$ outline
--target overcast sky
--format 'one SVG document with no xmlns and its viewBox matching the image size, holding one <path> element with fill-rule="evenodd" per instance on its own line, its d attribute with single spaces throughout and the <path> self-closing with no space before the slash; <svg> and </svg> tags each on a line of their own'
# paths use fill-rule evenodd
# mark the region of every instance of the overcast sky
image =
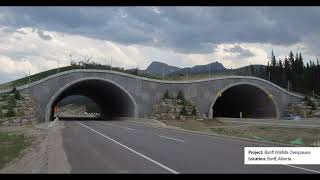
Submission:
<svg viewBox="0 0 320 180">
<path fill-rule="evenodd" d="M 58 67 L 58 58 L 61 66 L 66 66 L 70 64 L 70 53 L 73 59 L 82 60 L 92 55 L 92 60 L 104 64 L 109 64 L 112 56 L 113 66 L 128 68 L 138 67 L 143 70 L 153 61 L 158 61 L 181 67 L 186 67 L 218 61 L 224 64 L 225 68 L 236 68 L 251 64 L 266 64 L 272 48 L 277 56 L 282 58 L 291 51 L 302 53 L 307 61 L 316 59 L 320 53 L 320 7 L 153 7 L 148 7 L 0 7 L 0 83 L 6 82 L 23 77 L 27 74 L 30 68 L 31 74 Z"/>
</svg>

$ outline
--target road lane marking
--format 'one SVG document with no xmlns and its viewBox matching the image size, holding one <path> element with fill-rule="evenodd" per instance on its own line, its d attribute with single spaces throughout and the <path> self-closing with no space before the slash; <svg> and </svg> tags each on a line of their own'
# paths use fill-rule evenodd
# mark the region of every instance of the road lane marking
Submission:
<svg viewBox="0 0 320 180">
<path fill-rule="evenodd" d="M 158 123 L 163 126 L 167 126 L 167 125 L 157 120 L 154 119 L 152 120 Z"/>
<path fill-rule="evenodd" d="M 105 123 L 102 125 L 105 125 L 109 126 L 107 125 L 117 127 L 129 130 L 134 131 L 138 131 L 136 129 L 125 127 L 117 125 L 110 123 L 105 124 Z"/>
<path fill-rule="evenodd" d="M 160 127 L 149 126 L 147 127 L 153 128 L 166 130 L 178 132 L 183 134 L 183 133 L 191 135 L 196 135 L 203 136 L 211 138 L 222 139 L 222 140 L 238 142 L 245 143 L 250 143 L 263 146 L 269 146 L 269 145 L 256 142 L 249 142 L 244 140 L 230 139 L 227 137 L 223 137 L 215 135 L 211 135 L 201 134 L 193 132 L 184 131 L 184 130 L 171 129 Z M 318 171 L 306 168 L 296 166 L 292 165 L 284 164 L 280 164 L 284 166 L 285 166 L 302 170 L 318 173 L 320 173 L 320 171 Z M 158 136 L 169 139 L 175 139 L 169 137 L 158 135 Z M 183 140 L 176 139 L 174 140 L 181 141 Z M 135 122 L 131 121 L 131 122 L 136 123 L 138 122 Z M 144 122 L 143 124 L 145 124 Z M 267 141 L 266 143 L 268 143 Z"/>
<path fill-rule="evenodd" d="M 233 137 L 229 136 L 214 134 L 209 135 L 207 134 L 203 134 L 199 132 L 192 132 L 187 130 L 181 129 L 174 129 L 163 127 L 157 127 L 150 124 L 151 125 L 147 124 L 149 125 L 148 127 L 161 130 L 168 131 L 173 131 L 179 133 L 191 135 L 202 136 L 214 139 L 222 139 L 222 140 L 238 142 L 243 143 L 248 143 L 265 146 L 270 146 L 270 145 L 257 142 L 252 142 L 256 140 L 252 139 L 241 139 L 237 137 Z M 266 142 L 264 143 L 280 144 L 282 143 Z M 131 123 L 137 123 L 132 121 L 131 121 Z M 284 145 L 288 145 L 286 144 L 281 144 Z M 138 122 L 137 124 L 139 124 Z M 144 122 L 143 124 L 145 124 Z M 238 139 L 235 139 L 236 138 Z"/>
<path fill-rule="evenodd" d="M 179 139 L 172 138 L 165 136 L 160 135 L 158 136 L 166 139 L 175 140 L 173 141 L 185 142 L 183 140 L 179 140 Z"/>
<path fill-rule="evenodd" d="M 281 165 L 290 167 L 303 170 L 317 173 L 320 173 L 320 171 L 318 171 L 310 169 L 300 167 L 286 164 L 281 164 Z"/>
<path fill-rule="evenodd" d="M 126 129 L 134 131 L 137 131 L 134 129 L 130 128 L 126 128 Z"/>
<path fill-rule="evenodd" d="M 57 117 L 54 121 L 49 124 L 48 127 L 51 127 L 55 125 L 58 120 L 59 122 L 59 118 Z"/>
<path fill-rule="evenodd" d="M 102 136 L 119 145 L 136 154 L 144 158 L 157 165 L 170 172 L 175 174 L 179 174 L 178 172 L 158 162 L 138 152 L 125 145 L 124 145 L 117 141 L 97 131 L 93 129 L 88 126 L 77 121 L 76 122 L 84 127 L 85 127 L 90 130 Z"/>
</svg>

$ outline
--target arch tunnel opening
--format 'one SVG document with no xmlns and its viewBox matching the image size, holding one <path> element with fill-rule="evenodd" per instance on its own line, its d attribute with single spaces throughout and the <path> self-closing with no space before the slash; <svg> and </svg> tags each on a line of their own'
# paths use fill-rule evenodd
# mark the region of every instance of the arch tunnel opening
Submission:
<svg viewBox="0 0 320 180">
<path fill-rule="evenodd" d="M 56 113 L 55 108 L 67 103 L 63 102 L 73 97 L 82 97 L 82 99 L 86 98 L 87 102 L 82 104 L 88 106 L 87 101 L 90 100 L 91 107 L 95 105 L 93 112 L 98 113 L 98 117 L 92 119 L 107 120 L 112 120 L 116 119 L 120 117 L 134 117 L 136 114 L 136 104 L 131 96 L 124 89 L 113 83 L 108 81 L 97 79 L 87 79 L 72 84 L 62 90 L 53 101 L 50 107 L 51 111 L 50 116 L 50 120 L 53 120 Z M 91 119 L 86 116 L 78 115 L 80 116 L 72 116 L 67 119 Z M 88 111 L 86 114 L 90 114 Z M 86 106 L 86 111 L 88 108 Z"/>
<path fill-rule="evenodd" d="M 97 104 L 91 99 L 85 96 L 81 95 L 70 95 L 59 101 L 54 108 L 54 117 L 55 119 L 58 115 L 59 116 L 61 120 L 74 119 L 77 117 L 81 119 L 100 119 L 101 109 L 98 104 Z"/>
<path fill-rule="evenodd" d="M 277 112 L 275 103 L 273 101 L 265 91 L 255 86 L 246 84 L 241 84 L 229 88 L 222 93 L 220 97 L 216 100 L 212 108 L 212 117 L 218 117 L 239 118 L 242 116 L 242 118 L 277 118 Z"/>
</svg>

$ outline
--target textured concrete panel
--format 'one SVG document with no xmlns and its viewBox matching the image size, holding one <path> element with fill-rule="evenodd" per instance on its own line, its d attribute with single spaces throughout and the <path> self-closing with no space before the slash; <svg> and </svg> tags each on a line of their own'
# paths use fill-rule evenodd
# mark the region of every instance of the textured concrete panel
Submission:
<svg viewBox="0 0 320 180">
<path fill-rule="evenodd" d="M 159 102 L 164 92 L 168 89 L 171 94 L 176 95 L 180 89 L 182 90 L 187 98 L 193 100 L 199 108 L 200 114 L 205 114 L 206 116 L 210 116 L 210 109 L 212 109 L 214 103 L 217 98 L 218 94 L 233 86 L 241 84 L 247 84 L 258 87 L 267 93 L 270 94 L 278 109 L 279 115 L 286 109 L 289 103 L 297 102 L 301 100 L 303 96 L 289 92 L 282 88 L 274 84 L 260 78 L 243 76 L 229 76 L 191 81 L 167 81 L 155 80 L 113 71 L 103 70 L 88 70 L 83 69 L 79 70 L 72 70 L 53 75 L 36 82 L 16 88 L 26 93 L 29 93 L 32 97 L 36 99 L 38 104 L 38 110 L 43 121 L 45 120 L 46 108 L 53 95 L 68 84 L 83 78 L 98 78 L 113 82 L 118 85 L 128 93 L 133 98 L 136 103 L 138 111 L 137 114 L 138 117 L 145 117 L 150 114 L 153 105 Z M 11 90 L 2 90 L 0 93 L 4 93 Z"/>
</svg>

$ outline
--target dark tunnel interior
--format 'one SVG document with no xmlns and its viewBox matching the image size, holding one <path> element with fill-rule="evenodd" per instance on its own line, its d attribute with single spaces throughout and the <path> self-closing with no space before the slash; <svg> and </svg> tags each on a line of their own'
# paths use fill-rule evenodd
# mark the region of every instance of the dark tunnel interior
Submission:
<svg viewBox="0 0 320 180">
<path fill-rule="evenodd" d="M 64 99 L 69 96 L 77 95 L 84 96 L 90 99 L 99 107 L 101 120 L 109 120 L 114 119 L 118 117 L 133 117 L 135 114 L 135 105 L 128 94 L 120 88 L 112 83 L 107 81 L 99 80 L 85 80 L 76 83 L 72 85 L 62 92 L 55 100 L 51 107 L 51 120 L 53 120 L 54 108 L 58 103 Z"/>
<path fill-rule="evenodd" d="M 213 117 L 219 117 L 240 118 L 240 112 L 242 112 L 242 118 L 276 118 L 276 108 L 270 97 L 264 91 L 257 87 L 251 85 L 247 85 L 238 85 L 230 88 L 223 92 L 221 95 L 216 101 L 213 107 Z"/>
</svg>

